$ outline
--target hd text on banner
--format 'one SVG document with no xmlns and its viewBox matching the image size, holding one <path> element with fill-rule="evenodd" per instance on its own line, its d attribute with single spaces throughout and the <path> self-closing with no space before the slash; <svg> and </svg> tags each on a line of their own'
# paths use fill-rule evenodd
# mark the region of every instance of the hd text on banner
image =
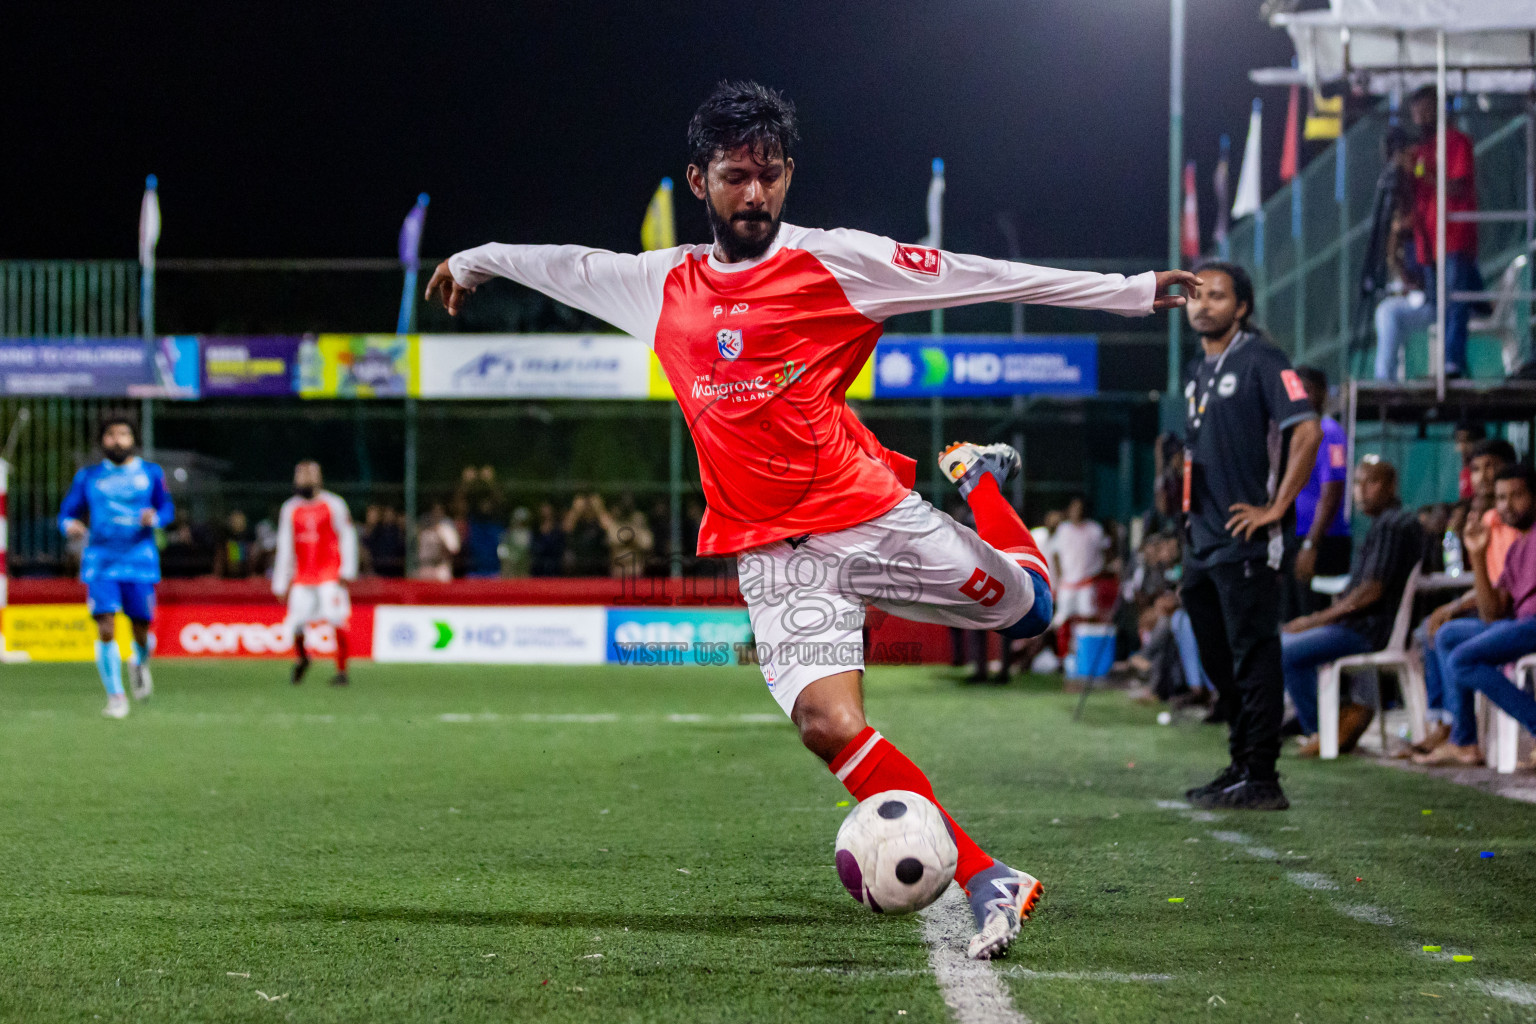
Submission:
<svg viewBox="0 0 1536 1024">
<path fill-rule="evenodd" d="M 1097 341 L 1094 335 L 1038 336 L 1023 339 L 983 336 L 950 336 L 946 337 L 894 336 L 880 340 L 874 355 L 874 398 L 943 397 L 976 397 L 1036 394 L 1087 396 L 1098 392 Z"/>
</svg>

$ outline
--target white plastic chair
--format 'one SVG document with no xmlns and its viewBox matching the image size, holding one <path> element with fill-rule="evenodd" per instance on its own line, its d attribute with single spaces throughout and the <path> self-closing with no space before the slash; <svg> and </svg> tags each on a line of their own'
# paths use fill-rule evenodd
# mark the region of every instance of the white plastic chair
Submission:
<svg viewBox="0 0 1536 1024">
<path fill-rule="evenodd" d="M 1421 568 L 1416 565 L 1407 579 L 1387 647 L 1380 651 L 1366 654 L 1347 656 L 1321 666 L 1318 670 L 1318 720 L 1321 759 L 1337 759 L 1339 752 L 1339 697 L 1342 677 L 1348 672 L 1362 669 L 1391 670 L 1406 682 L 1401 687 L 1406 701 L 1414 701 L 1410 694 L 1416 692 L 1421 704 L 1425 690 L 1422 664 L 1408 652 L 1409 627 Z M 1388 746 L 1384 710 L 1378 707 L 1376 715 L 1384 752 Z M 1416 710 L 1410 703 L 1410 713 L 1415 721 L 1422 723 L 1425 713 L 1422 707 Z"/>
<path fill-rule="evenodd" d="M 1518 764 L 1521 730 L 1518 722 L 1479 693 L 1478 698 L 1479 723 L 1483 730 L 1485 764 L 1501 774 L 1513 774 Z M 1527 691 L 1536 685 L 1536 653 L 1521 658 L 1506 670 L 1515 686 Z"/>
</svg>

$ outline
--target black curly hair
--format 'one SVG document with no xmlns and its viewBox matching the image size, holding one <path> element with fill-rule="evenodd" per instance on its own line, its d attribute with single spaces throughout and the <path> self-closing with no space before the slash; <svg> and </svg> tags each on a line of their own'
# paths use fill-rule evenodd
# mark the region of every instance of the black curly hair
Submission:
<svg viewBox="0 0 1536 1024">
<path fill-rule="evenodd" d="M 753 81 L 722 81 L 698 108 L 689 122 L 687 136 L 690 163 L 705 170 L 716 155 L 746 145 L 762 159 L 790 158 L 799 141 L 797 118 L 794 104 L 777 91 Z"/>
</svg>

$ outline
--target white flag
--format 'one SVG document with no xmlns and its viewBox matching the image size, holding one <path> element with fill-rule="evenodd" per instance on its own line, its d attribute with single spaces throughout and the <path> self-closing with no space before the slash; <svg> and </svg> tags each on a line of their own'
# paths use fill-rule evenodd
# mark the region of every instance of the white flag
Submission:
<svg viewBox="0 0 1536 1024">
<path fill-rule="evenodd" d="M 1247 139 L 1231 212 L 1233 220 L 1259 211 L 1261 207 L 1261 157 L 1262 101 L 1256 97 L 1253 102 Z"/>
<path fill-rule="evenodd" d="M 942 200 L 945 192 L 944 163 L 943 159 L 935 158 L 932 163 L 932 177 L 927 197 L 927 212 L 928 234 L 920 240 L 922 245 L 937 248 L 942 248 Z"/>
<path fill-rule="evenodd" d="M 160 235 L 161 219 L 157 193 L 157 179 L 155 175 L 149 175 L 146 180 L 146 190 L 142 200 L 139 227 L 139 260 L 142 266 L 152 266 L 155 258 L 155 249 Z"/>
</svg>

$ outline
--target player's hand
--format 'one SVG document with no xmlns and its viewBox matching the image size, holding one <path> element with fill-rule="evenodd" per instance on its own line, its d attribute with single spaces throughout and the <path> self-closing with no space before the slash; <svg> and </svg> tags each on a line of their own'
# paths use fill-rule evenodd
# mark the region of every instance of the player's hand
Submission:
<svg viewBox="0 0 1536 1024">
<path fill-rule="evenodd" d="M 1241 536 L 1243 540 L 1250 540 L 1256 531 L 1279 520 L 1284 511 L 1267 506 L 1256 506 L 1243 503 L 1235 503 L 1229 509 L 1233 514 L 1226 524 L 1228 531 L 1235 536 Z"/>
<path fill-rule="evenodd" d="M 1468 520 L 1463 530 L 1462 541 L 1469 558 L 1485 555 L 1490 537 L 1490 531 L 1481 518 Z"/>
<path fill-rule="evenodd" d="M 140 515 L 140 526 L 152 528 L 158 526 L 158 517 L 156 512 L 152 509 L 143 509 Z"/>
<path fill-rule="evenodd" d="M 449 268 L 449 263 L 445 260 L 436 267 L 426 287 L 425 298 L 429 302 L 438 297 L 449 314 L 456 316 L 464 302 L 475 289 L 462 287 L 455 281 Z"/>
<path fill-rule="evenodd" d="M 1294 567 L 1294 575 L 1296 580 L 1305 585 L 1309 585 L 1315 575 L 1317 554 L 1316 547 L 1311 548 L 1305 548 L 1297 552 Z"/>
<path fill-rule="evenodd" d="M 1185 295 L 1171 293 L 1170 289 L 1175 286 L 1182 286 L 1186 293 L 1192 288 L 1200 286 L 1203 282 L 1193 273 L 1181 269 L 1156 272 L 1156 290 L 1153 311 L 1161 311 L 1185 306 L 1187 299 Z"/>
<path fill-rule="evenodd" d="M 1455 616 L 1455 601 L 1438 607 L 1431 612 L 1426 621 L 1425 625 L 1426 639 L 1432 642 L 1437 631 Z"/>
<path fill-rule="evenodd" d="M 72 519 L 67 521 L 65 525 L 65 531 L 68 538 L 78 540 L 86 537 L 88 533 L 88 529 L 82 521 Z"/>
</svg>

